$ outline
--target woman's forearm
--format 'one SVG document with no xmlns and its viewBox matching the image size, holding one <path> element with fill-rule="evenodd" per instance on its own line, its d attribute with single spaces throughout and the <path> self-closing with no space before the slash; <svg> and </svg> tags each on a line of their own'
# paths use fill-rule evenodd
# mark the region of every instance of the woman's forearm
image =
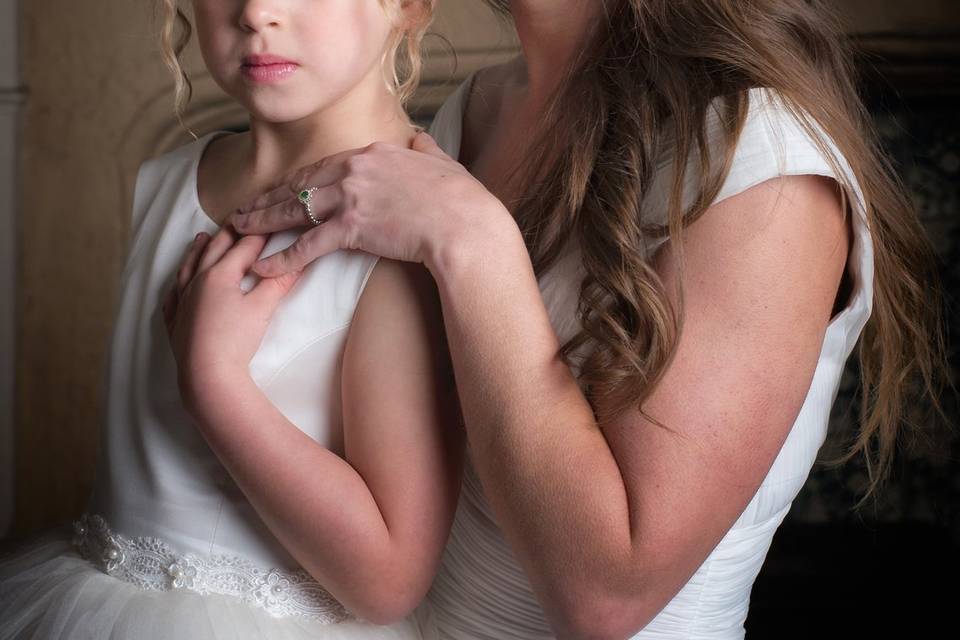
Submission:
<svg viewBox="0 0 960 640">
<path fill-rule="evenodd" d="M 403 566 L 410 554 L 404 553 L 403 542 L 390 534 L 375 498 L 358 472 L 345 460 L 319 444 L 291 423 L 268 399 L 247 374 L 204 375 L 202 402 L 189 402 L 202 434 L 267 526 L 302 566 L 351 611 L 371 621 L 387 623 L 405 615 L 423 596 L 409 586 L 410 571 Z"/>
<path fill-rule="evenodd" d="M 570 369 L 558 358 L 559 343 L 544 305 L 520 232 L 510 220 L 480 240 L 476 236 L 441 255 L 431 269 L 438 283 L 449 346 L 474 466 L 499 522 L 552 622 L 559 627 L 569 623 L 581 605 L 601 594 L 636 588 L 636 562 L 632 547 L 627 495 L 619 468 Z"/>
</svg>

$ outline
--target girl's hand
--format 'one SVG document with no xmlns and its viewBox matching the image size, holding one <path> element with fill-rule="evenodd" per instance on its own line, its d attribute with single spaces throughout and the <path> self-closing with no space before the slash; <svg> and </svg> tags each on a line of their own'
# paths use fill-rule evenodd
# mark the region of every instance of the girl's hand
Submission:
<svg viewBox="0 0 960 640">
<path fill-rule="evenodd" d="M 249 363 L 259 346 L 271 318 L 281 300 L 298 279 L 299 270 L 278 278 L 263 279 L 246 294 L 240 287 L 240 282 L 267 243 L 264 235 L 253 235 L 240 238 L 225 226 L 212 239 L 205 233 L 197 234 L 178 270 L 175 282 L 164 298 L 163 309 L 164 320 L 177 364 L 178 380 L 185 403 L 192 412 L 195 398 L 200 398 L 207 386 L 237 375 L 249 375 Z"/>
<path fill-rule="evenodd" d="M 306 225 L 312 227 L 297 196 L 304 188 L 317 187 L 311 198 L 313 215 L 323 223 L 306 231 L 290 248 L 254 264 L 253 270 L 261 276 L 272 277 L 302 268 L 314 259 L 338 249 L 355 249 L 397 260 L 422 263 L 435 274 L 445 255 L 456 251 L 461 241 L 483 236 L 491 224 L 514 223 L 509 213 L 495 197 L 460 164 L 445 154 L 427 133 L 419 133 L 410 149 L 386 143 L 377 143 L 331 156 L 297 171 L 283 183 L 233 214 L 229 221 L 240 234 L 260 234 Z"/>
</svg>

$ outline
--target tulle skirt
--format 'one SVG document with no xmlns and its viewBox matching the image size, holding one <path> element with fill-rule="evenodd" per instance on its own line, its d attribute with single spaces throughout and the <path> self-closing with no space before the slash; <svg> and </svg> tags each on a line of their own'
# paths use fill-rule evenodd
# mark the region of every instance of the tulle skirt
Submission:
<svg viewBox="0 0 960 640">
<path fill-rule="evenodd" d="M 50 530 L 0 557 L 0 640 L 363 640 L 433 640 L 436 636 L 435 623 L 427 601 L 408 618 L 386 626 L 351 620 L 334 624 L 327 624 L 299 616 L 276 617 L 235 597 L 180 590 L 149 591 L 104 573 L 81 557 L 72 544 L 70 531 L 65 527 Z"/>
</svg>

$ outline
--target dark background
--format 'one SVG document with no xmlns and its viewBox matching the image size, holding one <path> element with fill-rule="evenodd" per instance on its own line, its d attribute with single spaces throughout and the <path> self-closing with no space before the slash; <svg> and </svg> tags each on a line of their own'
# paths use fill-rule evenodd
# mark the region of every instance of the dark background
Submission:
<svg viewBox="0 0 960 640">
<path fill-rule="evenodd" d="M 939 638 L 960 636 L 956 613 L 960 590 L 955 583 L 960 571 L 960 439 L 956 425 L 960 424 L 958 397 L 947 392 L 942 398 L 950 423 L 922 425 L 923 437 L 911 448 L 905 447 L 898 458 L 890 481 L 878 500 L 853 511 L 867 481 L 866 468 L 858 458 L 838 469 L 818 462 L 774 539 L 765 564 L 754 585 L 747 623 L 748 640 L 791 637 L 818 638 L 869 637 Z M 940 33 L 885 32 L 858 36 L 862 89 L 883 140 L 908 188 L 939 257 L 944 296 L 952 378 L 960 381 L 960 357 L 957 346 L 960 335 L 960 59 L 960 32 Z M 857 361 L 850 357 L 832 414 L 828 441 L 820 458 L 833 456 L 855 430 L 859 406 Z"/>
</svg>

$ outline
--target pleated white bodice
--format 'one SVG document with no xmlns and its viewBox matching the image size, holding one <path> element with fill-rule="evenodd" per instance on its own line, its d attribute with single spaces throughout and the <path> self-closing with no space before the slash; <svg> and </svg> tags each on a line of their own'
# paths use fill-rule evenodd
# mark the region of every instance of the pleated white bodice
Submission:
<svg viewBox="0 0 960 640">
<path fill-rule="evenodd" d="M 830 321 L 812 382 L 801 410 L 770 471 L 738 520 L 669 604 L 634 639 L 730 639 L 743 638 L 751 587 L 762 565 L 773 536 L 804 483 L 826 435 L 830 410 L 838 391 L 842 370 L 871 312 L 873 289 L 873 248 L 864 213 L 862 194 L 839 150 L 827 138 L 826 142 L 855 187 L 852 199 L 853 241 L 847 264 L 854 288 L 847 306 Z M 429 594 L 442 637 L 452 640 L 533 640 L 553 637 L 525 576 L 500 529 L 468 457 L 460 502 L 440 571 Z M 750 89 L 750 110 L 729 174 L 716 202 L 778 175 L 809 174 L 836 176 L 812 140 L 769 89 Z M 539 285 L 550 318 L 561 344 L 577 332 L 576 303 L 583 272 L 575 243 L 540 279 Z M 471 76 L 450 97 L 435 117 L 430 132 L 449 155 L 458 158 L 462 133 L 462 119 L 473 80 Z M 670 163 L 662 163 L 645 199 L 646 215 L 665 221 Z M 718 120 L 711 113 L 710 129 L 719 140 Z M 688 171 L 687 204 L 696 175 Z M 651 240 L 644 248 L 650 256 L 661 241 Z"/>
</svg>

